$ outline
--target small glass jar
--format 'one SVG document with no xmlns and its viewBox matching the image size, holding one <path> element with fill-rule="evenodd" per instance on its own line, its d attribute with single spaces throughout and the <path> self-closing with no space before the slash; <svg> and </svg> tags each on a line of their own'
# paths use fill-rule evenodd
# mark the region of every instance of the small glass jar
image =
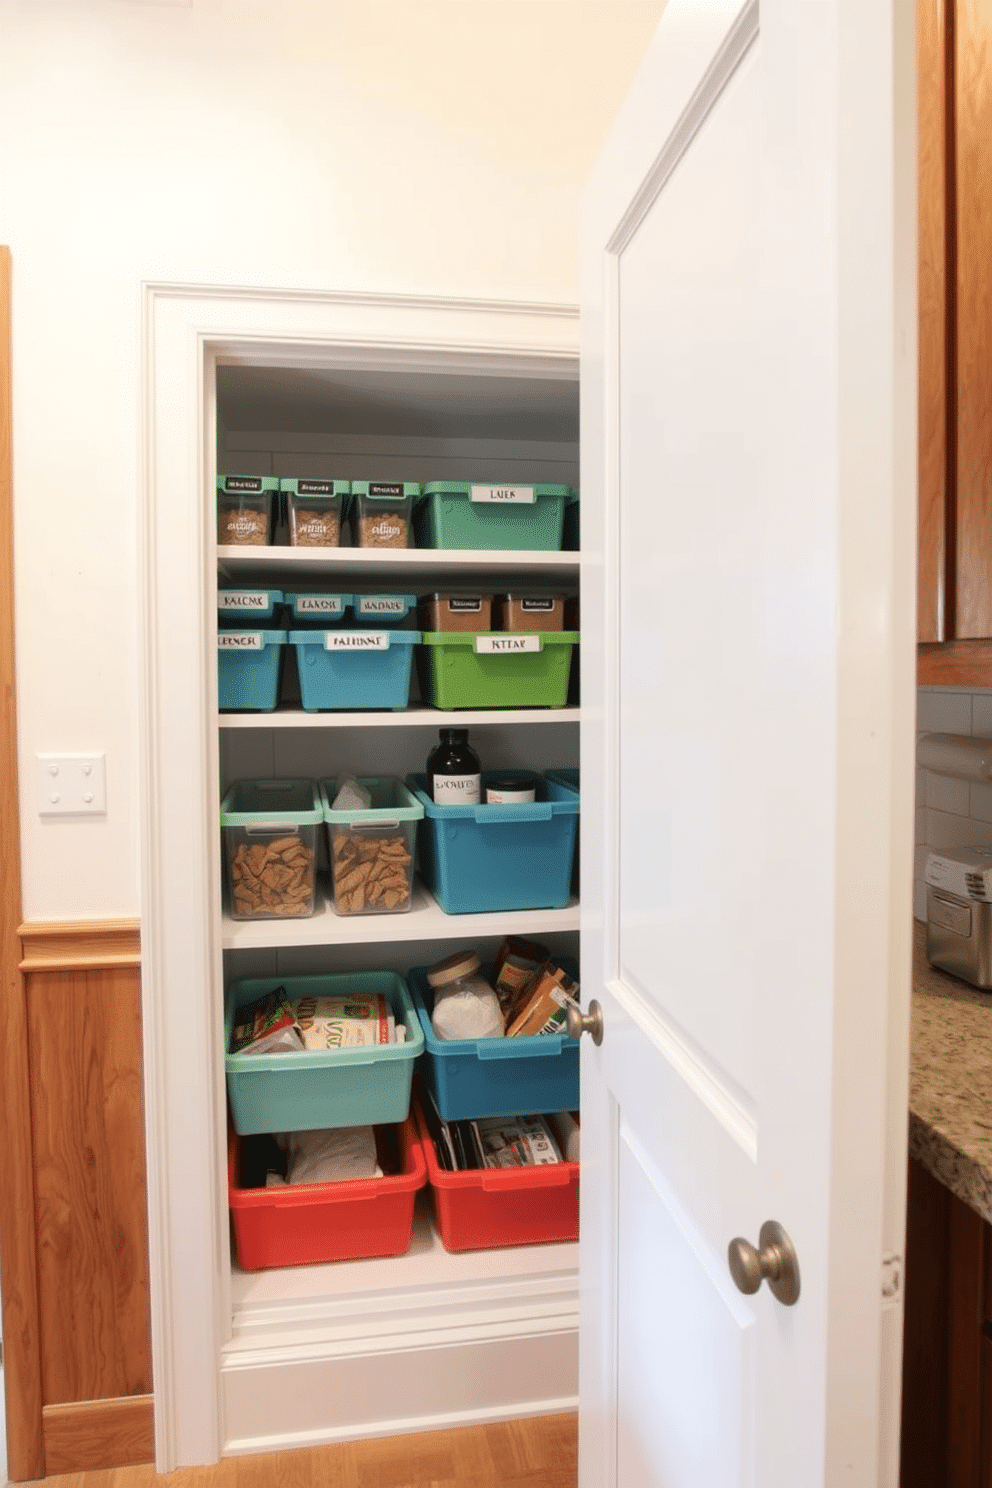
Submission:
<svg viewBox="0 0 992 1488">
<path fill-rule="evenodd" d="M 481 961 L 474 951 L 459 951 L 427 971 L 427 980 L 434 992 L 432 1023 L 436 1037 L 443 1040 L 504 1036 L 503 1016 L 495 991 L 481 974 Z"/>
</svg>

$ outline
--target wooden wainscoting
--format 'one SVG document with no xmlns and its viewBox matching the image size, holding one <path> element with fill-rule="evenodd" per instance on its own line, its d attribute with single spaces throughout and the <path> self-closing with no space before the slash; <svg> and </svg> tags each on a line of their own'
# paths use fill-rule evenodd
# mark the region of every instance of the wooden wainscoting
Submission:
<svg viewBox="0 0 992 1488">
<path fill-rule="evenodd" d="M 154 1457 L 142 1075 L 139 935 L 137 922 L 30 923 L 20 927 L 27 1036 L 44 1450 L 46 1475 L 148 1462 Z"/>
</svg>

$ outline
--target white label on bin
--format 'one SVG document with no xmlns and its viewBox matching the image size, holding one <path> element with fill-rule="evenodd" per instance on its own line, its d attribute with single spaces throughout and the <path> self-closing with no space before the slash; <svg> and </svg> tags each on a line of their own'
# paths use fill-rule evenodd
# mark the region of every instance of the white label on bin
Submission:
<svg viewBox="0 0 992 1488">
<path fill-rule="evenodd" d="M 218 649 L 245 650 L 264 650 L 264 641 L 260 632 L 241 633 L 233 632 L 218 632 Z"/>
<path fill-rule="evenodd" d="M 475 652 L 481 654 L 538 652 L 542 649 L 540 636 L 536 634 L 524 635 L 508 634 L 504 635 L 488 634 L 475 637 Z"/>
<path fill-rule="evenodd" d="M 536 504 L 536 494 L 534 486 L 514 486 L 470 485 L 470 501 L 475 502 L 524 504 Z"/>
<path fill-rule="evenodd" d="M 481 803 L 481 783 L 479 774 L 449 775 L 433 774 L 433 797 L 436 804 L 447 805 L 474 805 Z"/>
<path fill-rule="evenodd" d="M 408 606 L 402 597 L 373 597 L 365 596 L 356 598 L 356 610 L 357 614 L 376 615 L 390 615 L 405 616 Z"/>
<path fill-rule="evenodd" d="M 353 632 L 325 632 L 324 643 L 325 650 L 367 650 L 371 649 L 388 650 L 390 645 L 389 635 L 385 633 Z"/>
<path fill-rule="evenodd" d="M 295 609 L 297 614 L 311 613 L 333 615 L 341 615 L 344 611 L 344 604 L 340 597 L 299 596 L 295 602 Z"/>
<path fill-rule="evenodd" d="M 233 591 L 226 590 L 218 592 L 218 609 L 243 611 L 248 612 L 268 612 L 270 605 L 270 600 L 267 592 L 253 591 Z"/>
</svg>

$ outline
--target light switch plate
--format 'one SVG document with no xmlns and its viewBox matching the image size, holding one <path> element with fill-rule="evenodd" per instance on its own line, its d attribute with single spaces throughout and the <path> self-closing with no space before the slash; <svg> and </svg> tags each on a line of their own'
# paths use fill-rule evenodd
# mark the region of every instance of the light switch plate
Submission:
<svg viewBox="0 0 992 1488">
<path fill-rule="evenodd" d="M 105 755 L 101 752 L 86 754 L 55 754 L 41 753 L 37 754 L 38 808 L 42 816 L 106 815 Z"/>
</svg>

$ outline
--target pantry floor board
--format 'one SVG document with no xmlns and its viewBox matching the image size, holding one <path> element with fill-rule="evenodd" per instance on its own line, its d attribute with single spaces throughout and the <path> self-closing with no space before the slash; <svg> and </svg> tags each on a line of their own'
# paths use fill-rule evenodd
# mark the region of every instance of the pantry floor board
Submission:
<svg viewBox="0 0 992 1488">
<path fill-rule="evenodd" d="M 574 1488 L 577 1480 L 577 1416 L 570 1414 L 437 1432 L 228 1459 L 212 1467 L 183 1469 L 159 1479 L 150 1465 L 50 1477 L 38 1482 L 46 1488 L 259 1488 L 401 1488 Z"/>
</svg>

